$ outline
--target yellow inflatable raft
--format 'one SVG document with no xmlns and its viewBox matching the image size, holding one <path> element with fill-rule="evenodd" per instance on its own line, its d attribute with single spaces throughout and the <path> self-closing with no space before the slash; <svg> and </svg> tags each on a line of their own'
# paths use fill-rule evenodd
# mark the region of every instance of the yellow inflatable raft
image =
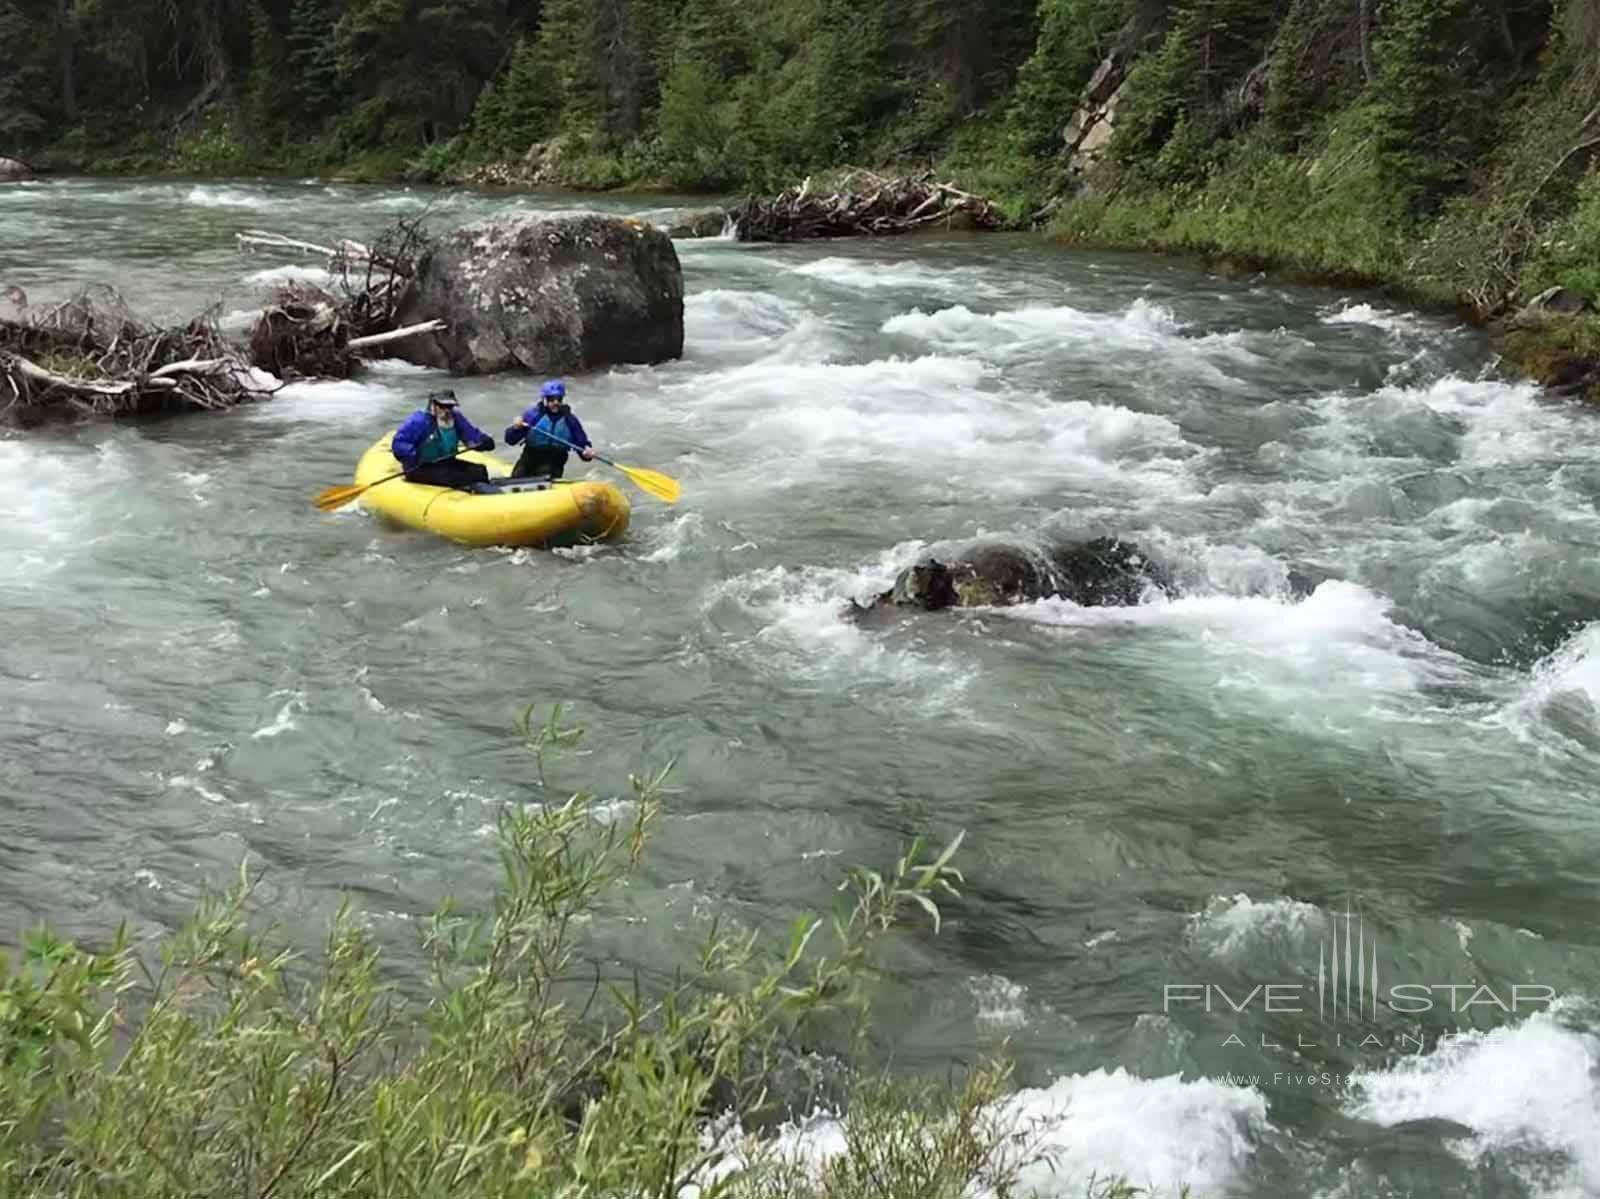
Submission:
<svg viewBox="0 0 1600 1199">
<path fill-rule="evenodd" d="M 479 495 L 453 489 L 417 484 L 398 478 L 372 486 L 359 498 L 362 506 L 401 524 L 433 532 L 457 542 L 475 546 L 537 546 L 566 545 L 620 538 L 628 527 L 632 507 L 618 487 L 604 481 L 517 481 L 499 495 Z M 357 466 L 354 482 L 361 486 L 392 474 L 400 468 L 390 449 L 391 435 L 386 435 L 366 451 Z M 490 454 L 468 451 L 459 457 L 486 466 L 491 479 L 510 476 L 511 466 Z"/>
</svg>

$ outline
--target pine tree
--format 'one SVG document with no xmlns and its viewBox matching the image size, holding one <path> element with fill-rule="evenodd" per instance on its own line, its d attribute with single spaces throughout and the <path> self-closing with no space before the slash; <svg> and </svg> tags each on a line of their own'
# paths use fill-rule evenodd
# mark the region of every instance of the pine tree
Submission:
<svg viewBox="0 0 1600 1199">
<path fill-rule="evenodd" d="M 287 51 L 285 64 L 288 74 L 288 89 L 294 97 L 299 119 L 314 127 L 341 107 L 345 94 L 336 40 L 338 12 L 335 0 L 293 0 L 286 39 Z"/>
<path fill-rule="evenodd" d="M 33 15 L 20 0 L 0 0 L 0 154 L 8 144 L 22 150 L 32 145 L 47 127 L 37 97 L 42 94 L 44 83 L 37 65 L 39 54 L 33 40 Z"/>
</svg>

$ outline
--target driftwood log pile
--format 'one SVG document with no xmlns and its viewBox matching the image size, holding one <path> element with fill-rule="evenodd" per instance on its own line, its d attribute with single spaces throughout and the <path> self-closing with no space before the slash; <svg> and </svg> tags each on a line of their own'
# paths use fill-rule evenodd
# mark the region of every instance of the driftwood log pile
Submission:
<svg viewBox="0 0 1600 1199">
<path fill-rule="evenodd" d="M 420 223 L 401 219 L 371 246 L 343 238 L 330 247 L 260 230 L 250 230 L 236 235 L 240 251 L 282 250 L 323 257 L 329 277 L 329 289 L 298 282 L 281 283 L 251 332 L 249 353 L 253 364 L 282 378 L 309 377 L 348 378 L 360 368 L 361 356 L 373 347 L 438 327 L 435 321 L 402 329 L 396 328 L 399 304 L 414 274 L 417 258 L 429 242 Z"/>
<path fill-rule="evenodd" d="M 31 425 L 82 416 L 122 416 L 225 407 L 271 393 L 293 378 L 348 378 L 360 369 L 364 356 L 382 346 L 445 329 L 437 318 L 402 326 L 402 313 L 420 283 L 418 269 L 438 248 L 417 220 L 400 219 L 370 245 L 345 238 L 326 245 L 258 229 L 236 234 L 240 251 L 318 258 L 326 271 L 326 281 L 279 283 L 242 347 L 223 338 L 212 310 L 179 327 L 160 327 L 135 318 L 112 288 L 86 291 L 67 303 L 32 311 L 16 288 L 0 288 L 0 423 Z M 833 190 L 814 190 L 811 178 L 771 198 L 750 197 L 733 210 L 701 213 L 686 234 L 725 233 L 729 221 L 738 240 L 784 242 L 818 238 L 889 235 L 933 228 L 998 229 L 1009 223 L 990 202 L 937 179 L 932 173 L 891 178 L 856 169 L 843 176 Z"/>
<path fill-rule="evenodd" d="M 941 225 L 954 228 L 998 229 L 1005 226 L 1006 220 L 988 201 L 939 181 L 930 173 L 915 177 L 886 178 L 864 170 L 853 171 L 846 175 L 835 191 L 813 192 L 811 178 L 771 199 L 750 197 L 729 213 L 736 225 L 738 241 L 793 241 L 817 238 L 897 234 Z"/>
<path fill-rule="evenodd" d="M 102 287 L 86 290 L 70 301 L 33 311 L 15 289 L 7 289 L 15 317 L 0 317 L 0 422 L 28 427 L 85 416 L 124 416 L 224 408 L 270 394 L 237 350 L 226 342 L 209 312 L 183 326 L 162 328 L 136 320 L 115 290 Z"/>
</svg>

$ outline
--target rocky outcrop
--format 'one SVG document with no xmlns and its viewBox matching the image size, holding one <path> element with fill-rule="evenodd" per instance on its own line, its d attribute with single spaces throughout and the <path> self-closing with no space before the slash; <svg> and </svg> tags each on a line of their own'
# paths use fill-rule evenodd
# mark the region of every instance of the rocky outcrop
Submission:
<svg viewBox="0 0 1600 1199">
<path fill-rule="evenodd" d="M 1071 170 L 1080 173 L 1096 165 L 1101 159 L 1115 131 L 1116 115 L 1128 69 L 1125 56 L 1119 52 L 1114 52 L 1101 62 L 1081 96 L 1079 104 L 1064 128 L 1063 139 L 1066 159 Z"/>
<path fill-rule="evenodd" d="M 512 370 L 557 374 L 621 363 L 656 363 L 681 356 L 684 336 L 682 270 L 671 240 L 661 229 L 632 219 L 583 215 L 540 219 L 529 216 L 499 218 L 447 234 L 422 257 L 398 312 L 399 325 L 442 319 L 445 329 L 397 342 L 391 353 L 421 365 L 447 368 L 456 374 L 481 374 Z"/>
<path fill-rule="evenodd" d="M 1038 550 L 1006 543 L 982 543 L 947 558 L 928 557 L 901 571 L 893 587 L 877 596 L 872 607 L 907 607 L 930 611 L 971 607 L 1004 606 L 1056 597 L 1084 606 L 1125 606 L 1139 603 L 1150 590 L 1171 591 L 1171 577 L 1137 546 L 1112 536 Z"/>
<path fill-rule="evenodd" d="M 19 160 L 0 156 L 0 183 L 28 181 L 35 177 L 33 170 L 25 163 Z"/>
</svg>

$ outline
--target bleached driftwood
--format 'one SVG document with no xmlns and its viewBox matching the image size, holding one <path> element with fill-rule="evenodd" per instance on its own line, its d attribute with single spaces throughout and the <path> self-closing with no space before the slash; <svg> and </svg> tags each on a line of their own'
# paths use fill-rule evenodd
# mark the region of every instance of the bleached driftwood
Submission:
<svg viewBox="0 0 1600 1199">
<path fill-rule="evenodd" d="M 382 333 L 352 339 L 346 344 L 350 350 L 360 352 L 415 335 L 440 331 L 447 327 L 443 320 L 431 320 Z"/>
</svg>

